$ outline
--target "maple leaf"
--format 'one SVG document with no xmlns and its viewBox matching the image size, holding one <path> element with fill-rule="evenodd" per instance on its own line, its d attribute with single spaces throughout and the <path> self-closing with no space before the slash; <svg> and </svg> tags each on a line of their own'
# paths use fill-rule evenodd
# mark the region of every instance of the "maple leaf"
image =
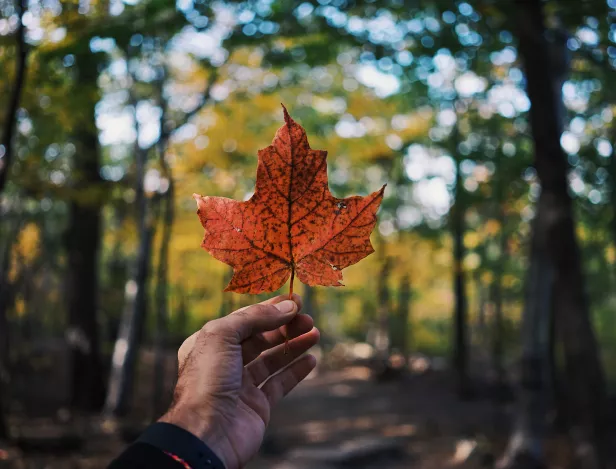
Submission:
<svg viewBox="0 0 616 469">
<path fill-rule="evenodd" d="M 202 247 L 217 259 L 233 267 L 235 273 L 225 291 L 254 294 L 277 290 L 291 277 L 291 292 L 295 273 L 303 283 L 310 285 L 342 286 L 342 269 L 356 263 L 374 251 L 370 241 L 370 235 L 376 223 L 376 213 L 382 200 L 385 187 L 365 197 L 356 196 L 340 199 L 333 196 L 328 188 L 326 151 L 311 149 L 304 129 L 291 118 L 283 105 L 285 124 L 277 132 L 271 145 L 259 151 L 255 193 L 248 201 L 240 202 L 228 198 L 194 195 L 198 208 L 197 213 L 205 230 Z"/>
</svg>

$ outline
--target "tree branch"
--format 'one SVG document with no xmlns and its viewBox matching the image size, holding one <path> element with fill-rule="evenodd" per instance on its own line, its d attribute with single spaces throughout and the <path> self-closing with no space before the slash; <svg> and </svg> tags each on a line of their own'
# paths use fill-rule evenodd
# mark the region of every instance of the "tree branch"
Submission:
<svg viewBox="0 0 616 469">
<path fill-rule="evenodd" d="M 201 102 L 191 110 L 184 114 L 184 117 L 181 123 L 177 125 L 172 129 L 167 132 L 164 128 L 164 122 L 161 118 L 161 135 L 158 141 L 153 144 L 148 150 L 156 146 L 157 146 L 162 150 L 160 150 L 164 155 L 170 136 L 197 114 L 207 105 L 212 102 L 211 93 L 212 89 L 215 84 L 218 77 L 218 71 L 214 68 L 210 76 L 203 93 Z M 163 115 L 165 115 L 167 111 L 166 106 L 166 100 L 161 100 L 161 102 L 165 103 L 165 109 L 163 109 Z"/>
</svg>

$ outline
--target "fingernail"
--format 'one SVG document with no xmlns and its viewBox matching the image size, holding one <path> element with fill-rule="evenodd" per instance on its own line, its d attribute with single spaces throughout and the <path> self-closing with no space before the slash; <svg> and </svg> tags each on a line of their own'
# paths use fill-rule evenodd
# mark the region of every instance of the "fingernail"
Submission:
<svg viewBox="0 0 616 469">
<path fill-rule="evenodd" d="M 295 312 L 297 308 L 297 306 L 295 302 L 290 300 L 285 300 L 275 305 L 278 310 L 282 313 L 285 314 L 293 312 Z"/>
</svg>

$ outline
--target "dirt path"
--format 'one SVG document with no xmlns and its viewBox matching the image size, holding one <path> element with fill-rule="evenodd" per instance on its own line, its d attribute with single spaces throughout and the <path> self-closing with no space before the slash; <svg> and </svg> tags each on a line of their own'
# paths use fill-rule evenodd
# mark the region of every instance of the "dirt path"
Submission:
<svg viewBox="0 0 616 469">
<path fill-rule="evenodd" d="M 485 401 L 460 402 L 449 390 L 453 388 L 446 373 L 429 372 L 420 376 L 405 376 L 389 382 L 377 383 L 371 379 L 369 369 L 357 366 L 323 374 L 308 381 L 288 397 L 274 413 L 262 455 L 250 465 L 254 469 L 276 466 L 287 467 L 302 467 L 307 460 L 327 465 L 345 465 L 335 453 L 345 453 L 354 467 L 410 467 L 426 469 L 459 465 L 465 461 L 476 467 L 491 463 L 489 455 L 493 445 L 484 434 L 495 435 L 492 405 Z M 506 428 L 502 428 L 502 434 L 506 436 Z"/>
<path fill-rule="evenodd" d="M 386 382 L 376 382 L 371 379 L 369 369 L 361 366 L 351 366 L 338 371 L 327 371 L 312 377 L 291 393 L 273 413 L 271 423 L 260 454 L 247 468 L 252 469 L 310 469 L 343 467 L 366 468 L 401 468 L 438 469 L 454 467 L 463 469 L 493 467 L 494 455 L 500 455 L 507 435 L 507 409 L 502 410 L 500 420 L 505 423 L 496 424 L 494 404 L 485 398 L 461 403 L 451 392 L 453 385 L 447 373 L 430 371 L 421 375 L 409 375 Z M 95 423 L 84 423 L 78 432 L 88 435 L 84 446 L 78 451 L 66 455 L 26 454 L 16 448 L 10 449 L 10 458 L 0 462 L 0 469 L 79 469 L 102 468 L 124 445 L 117 437 L 101 432 Z M 550 448 L 552 461 L 565 460 L 562 441 L 556 441 Z M 553 469 L 566 467 L 562 461 L 552 465 Z"/>
</svg>

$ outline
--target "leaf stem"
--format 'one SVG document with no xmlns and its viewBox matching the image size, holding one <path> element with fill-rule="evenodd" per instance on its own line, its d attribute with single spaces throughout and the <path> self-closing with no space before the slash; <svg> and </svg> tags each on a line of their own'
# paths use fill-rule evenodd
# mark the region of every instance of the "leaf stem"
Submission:
<svg viewBox="0 0 616 469">
<path fill-rule="evenodd" d="M 293 301 L 293 286 L 295 274 L 295 270 L 293 265 L 291 271 L 290 285 L 289 292 L 289 299 Z M 285 334 L 285 340 L 284 353 L 285 355 L 289 353 L 289 341 L 287 336 Z"/>
</svg>

